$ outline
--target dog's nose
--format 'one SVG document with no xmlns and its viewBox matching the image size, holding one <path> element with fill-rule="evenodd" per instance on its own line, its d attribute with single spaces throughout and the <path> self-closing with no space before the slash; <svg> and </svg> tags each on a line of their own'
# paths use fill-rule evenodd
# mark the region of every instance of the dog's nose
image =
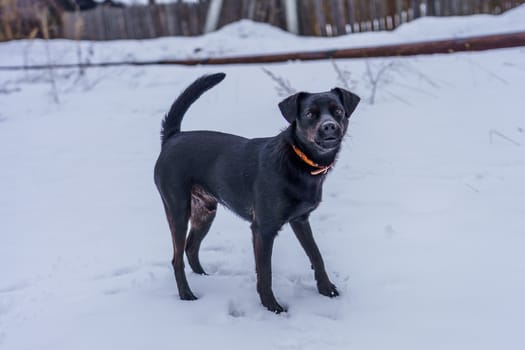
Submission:
<svg viewBox="0 0 525 350">
<path fill-rule="evenodd" d="M 325 134 L 330 135 L 336 133 L 337 129 L 337 124 L 331 121 L 325 121 L 321 126 L 322 129 Z"/>
</svg>

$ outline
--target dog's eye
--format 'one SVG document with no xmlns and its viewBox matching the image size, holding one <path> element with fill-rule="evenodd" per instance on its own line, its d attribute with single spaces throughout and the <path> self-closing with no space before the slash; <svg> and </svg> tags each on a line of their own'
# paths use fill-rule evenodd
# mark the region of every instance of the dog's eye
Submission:
<svg viewBox="0 0 525 350">
<path fill-rule="evenodd" d="M 344 115 L 344 111 L 342 109 L 338 108 L 334 111 L 334 114 L 337 116 L 342 116 Z"/>
<path fill-rule="evenodd" d="M 310 111 L 308 111 L 304 114 L 305 118 L 310 119 L 314 118 L 314 114 Z"/>
</svg>

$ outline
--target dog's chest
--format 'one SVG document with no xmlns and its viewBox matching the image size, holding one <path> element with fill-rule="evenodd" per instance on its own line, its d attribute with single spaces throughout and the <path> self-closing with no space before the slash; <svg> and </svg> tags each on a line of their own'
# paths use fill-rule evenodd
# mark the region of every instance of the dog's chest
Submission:
<svg viewBox="0 0 525 350">
<path fill-rule="evenodd" d="M 293 207 L 291 208 L 290 213 L 288 219 L 288 221 L 301 216 L 308 214 L 314 210 L 316 209 L 320 202 L 320 201 L 303 201 L 298 203 Z"/>
<path fill-rule="evenodd" d="M 301 216 L 308 214 L 317 208 L 321 201 L 322 193 L 322 188 L 321 185 L 298 189 L 298 191 L 293 191 L 293 193 L 289 193 L 289 203 L 287 217 L 287 222 Z"/>
</svg>

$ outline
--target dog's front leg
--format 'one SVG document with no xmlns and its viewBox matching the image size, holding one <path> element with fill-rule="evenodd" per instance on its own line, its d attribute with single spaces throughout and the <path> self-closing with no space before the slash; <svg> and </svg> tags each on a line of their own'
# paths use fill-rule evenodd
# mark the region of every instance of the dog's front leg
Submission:
<svg viewBox="0 0 525 350">
<path fill-rule="evenodd" d="M 260 228 L 254 223 L 252 223 L 253 244 L 254 248 L 256 270 L 257 276 L 257 291 L 259 294 L 262 304 L 269 310 L 278 314 L 284 311 L 286 311 L 276 300 L 272 290 L 271 259 L 274 240 L 277 234 L 277 230 L 264 230 Z"/>
<path fill-rule="evenodd" d="M 309 222 L 307 218 L 302 218 L 291 222 L 289 222 L 295 234 L 310 260 L 315 276 L 319 293 L 326 296 L 333 297 L 340 295 L 335 285 L 331 283 L 325 269 L 323 260 L 320 252 L 314 239 Z"/>
</svg>

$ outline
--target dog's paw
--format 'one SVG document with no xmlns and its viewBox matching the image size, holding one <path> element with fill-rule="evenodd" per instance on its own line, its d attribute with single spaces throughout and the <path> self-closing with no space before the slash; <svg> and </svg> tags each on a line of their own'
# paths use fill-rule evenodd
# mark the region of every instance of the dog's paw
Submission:
<svg viewBox="0 0 525 350">
<path fill-rule="evenodd" d="M 328 283 L 322 284 L 318 284 L 318 290 L 320 294 L 327 296 L 331 298 L 339 296 L 339 293 L 335 285 L 329 282 Z"/>
<path fill-rule="evenodd" d="M 197 300 L 198 298 L 188 289 L 189 290 L 181 291 L 179 292 L 179 296 L 181 300 Z"/>
<path fill-rule="evenodd" d="M 283 307 L 273 298 L 273 300 L 267 300 L 262 302 L 263 306 L 264 306 L 270 311 L 276 314 L 279 314 L 283 312 L 287 312 L 287 310 Z"/>
<path fill-rule="evenodd" d="M 268 310 L 276 314 L 279 314 L 283 312 L 287 312 L 288 311 L 276 302 L 275 304 L 268 306 L 269 305 L 265 305 Z"/>
<path fill-rule="evenodd" d="M 207 274 L 201 265 L 199 259 L 197 255 L 189 253 L 187 253 L 188 261 L 191 268 L 194 273 L 201 275 L 207 275 Z"/>
</svg>

